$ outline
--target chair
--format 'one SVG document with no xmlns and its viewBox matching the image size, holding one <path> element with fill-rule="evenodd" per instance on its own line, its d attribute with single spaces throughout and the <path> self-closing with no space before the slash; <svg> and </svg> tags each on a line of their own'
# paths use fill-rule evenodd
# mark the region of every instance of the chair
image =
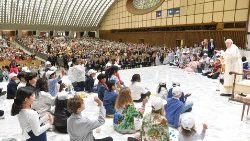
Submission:
<svg viewBox="0 0 250 141">
<path fill-rule="evenodd" d="M 246 95 L 249 94 L 250 94 L 250 80 L 244 79 L 243 80 L 239 82 L 235 82 L 236 80 L 236 76 L 239 75 L 250 75 L 250 70 L 245 70 L 244 73 L 240 74 L 242 73 L 231 72 L 228 74 L 233 75 L 234 75 L 234 80 L 233 85 L 231 99 L 229 100 L 235 100 L 234 97 L 235 92 L 241 93 Z"/>
<path fill-rule="evenodd" d="M 247 111 L 247 115 L 248 115 L 250 107 L 250 97 L 245 97 L 242 99 L 243 105 L 242 114 L 241 118 L 241 122 L 243 119 L 246 106 L 248 106 Z"/>
<path fill-rule="evenodd" d="M 243 107 L 242 112 L 241 121 L 242 121 L 244 116 L 246 105 L 247 107 L 247 115 L 248 115 L 250 107 L 250 80 L 246 80 L 246 79 L 239 82 L 235 82 L 237 74 L 238 75 L 246 75 L 250 74 L 250 70 L 246 70 L 248 71 L 244 71 L 244 73 L 242 74 L 234 72 L 230 72 L 230 75 L 234 75 L 234 80 L 233 84 L 232 95 L 230 99 L 231 100 L 237 101 L 238 102 L 243 103 Z M 237 92 L 241 94 L 246 95 L 246 97 L 243 97 L 239 99 L 235 99 L 234 96 L 235 92 Z"/>
</svg>

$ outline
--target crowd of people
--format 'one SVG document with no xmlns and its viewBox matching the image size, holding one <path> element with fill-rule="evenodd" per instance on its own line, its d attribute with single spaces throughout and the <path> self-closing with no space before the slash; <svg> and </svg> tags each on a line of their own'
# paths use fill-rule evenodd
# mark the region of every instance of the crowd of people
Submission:
<svg viewBox="0 0 250 141">
<path fill-rule="evenodd" d="M 198 136 L 195 130 L 195 123 L 192 117 L 185 117 L 180 119 L 181 114 L 192 111 L 193 102 L 187 101 L 187 97 L 191 94 L 184 94 L 181 89 L 179 83 L 173 83 L 173 88 L 167 90 L 165 83 L 160 83 L 157 92 L 157 96 L 152 97 L 150 91 L 142 86 L 140 74 L 134 74 L 131 79 L 131 84 L 127 87 L 121 79 L 119 72 L 119 67 L 116 65 L 106 66 L 104 71 L 97 76 L 98 82 L 97 86 L 94 85 L 94 81 L 97 71 L 92 69 L 85 72 L 86 68 L 79 58 L 74 58 L 71 66 L 67 72 L 64 68 L 60 71 L 54 66 L 52 66 L 50 62 L 46 62 L 41 75 L 35 72 L 31 72 L 27 67 L 23 67 L 19 70 L 18 68 L 13 69 L 9 75 L 10 79 L 7 88 L 7 99 L 14 99 L 11 112 L 13 116 L 18 115 L 18 119 L 23 132 L 23 136 L 28 140 L 46 140 L 46 132 L 53 124 L 55 131 L 63 133 L 68 133 L 71 140 L 98 140 L 111 141 L 113 137 L 108 137 L 101 139 L 95 139 L 92 131 L 105 123 L 106 118 L 113 118 L 114 130 L 119 133 L 123 134 L 140 133 L 127 139 L 133 141 L 142 140 L 170 140 L 169 127 L 180 129 L 180 141 L 184 141 L 187 137 L 193 140 L 200 138 L 203 139 L 207 128 L 205 124 L 202 132 L 202 136 Z M 82 117 L 81 114 L 85 108 L 84 101 L 80 95 L 74 94 L 74 91 L 84 91 L 97 94 L 94 100 L 100 108 L 99 115 L 97 120 L 91 120 L 86 117 Z M 146 114 L 144 109 L 151 96 L 152 111 Z M 141 108 L 136 108 L 134 103 L 141 103 Z M 141 125 L 137 123 L 142 120 Z"/>
<path fill-rule="evenodd" d="M 121 134 L 137 134 L 133 137 L 128 137 L 129 141 L 149 140 L 170 141 L 169 127 L 177 129 L 179 132 L 178 141 L 195 141 L 204 139 L 207 127 L 204 123 L 201 135 L 196 131 L 194 118 L 188 114 L 183 114 L 192 111 L 194 103 L 187 98 L 192 94 L 184 93 L 179 82 L 173 82 L 172 88 L 168 89 L 165 82 L 160 82 L 157 88 L 156 95 L 152 95 L 150 91 L 142 85 L 142 80 L 140 74 L 134 74 L 131 79 L 131 84 L 125 84 L 119 74 L 119 69 L 139 67 L 155 65 L 166 64 L 184 69 L 189 72 L 201 73 L 209 78 L 216 79 L 220 77 L 223 71 L 223 51 L 216 50 L 216 45 L 213 39 L 205 40 L 199 45 L 194 45 L 194 47 L 177 47 L 174 49 L 168 49 L 165 47 L 159 47 L 140 44 L 122 43 L 90 38 L 72 39 L 56 38 L 39 39 L 32 37 L 19 40 L 25 44 L 50 56 L 48 60 L 40 69 L 32 69 L 25 66 L 18 67 L 15 61 L 11 62 L 8 72 L 7 99 L 14 99 L 11 112 L 12 116 L 18 115 L 18 119 L 23 132 L 24 139 L 32 141 L 34 140 L 47 141 L 46 132 L 53 125 L 56 131 L 69 134 L 71 141 L 77 140 L 94 141 L 92 140 L 109 141 L 113 140 L 111 136 L 101 139 L 95 139 L 92 131 L 105 123 L 106 118 L 113 118 L 113 127 L 115 131 Z M 82 91 L 97 95 L 94 99 L 99 108 L 98 120 L 92 120 L 81 115 L 85 108 L 85 104 L 83 98 L 75 92 L 81 92 Z M 248 64 L 244 56 L 242 59 L 244 69 L 248 69 Z M 151 104 L 151 109 L 150 113 L 145 113 L 146 104 Z M 61 57 L 70 57 L 65 59 L 60 63 L 57 59 Z M 95 77 L 99 82 L 95 86 Z M 136 107 L 138 103 L 142 106 Z M 100 74 L 96 75 L 99 70 Z M 131 60 L 135 60 L 133 64 Z M 1 111 L 0 114 L 5 112 Z"/>
<path fill-rule="evenodd" d="M 0 39 L 0 61 L 9 60 L 7 61 L 16 60 L 18 61 L 23 60 L 32 60 L 33 58 L 34 57 L 27 54 L 22 50 L 16 47 L 15 46 L 15 45 L 8 43 L 10 42 L 4 39 Z"/>
<path fill-rule="evenodd" d="M 146 44 L 138 44 L 119 42 L 105 40 L 87 37 L 70 39 L 65 37 L 54 37 L 50 38 L 38 37 L 25 37 L 18 40 L 26 46 L 39 51 L 48 55 L 48 61 L 55 65 L 67 68 L 69 67 L 68 64 L 75 56 L 77 56 L 87 63 L 84 65 L 89 69 L 94 69 L 98 71 L 102 71 L 109 60 L 111 62 L 116 62 L 120 64 L 122 69 L 143 67 L 163 64 L 164 59 L 167 55 L 166 53 L 169 49 L 163 46 L 154 46 Z"/>
</svg>

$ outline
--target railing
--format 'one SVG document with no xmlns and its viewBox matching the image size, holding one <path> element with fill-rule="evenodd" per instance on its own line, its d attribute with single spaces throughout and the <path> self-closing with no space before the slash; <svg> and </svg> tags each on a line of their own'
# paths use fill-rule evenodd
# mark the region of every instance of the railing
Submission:
<svg viewBox="0 0 250 141">
<path fill-rule="evenodd" d="M 15 39 L 15 42 L 19 44 L 21 46 L 26 50 L 33 54 L 34 54 L 40 58 L 44 59 L 42 60 L 47 60 L 48 59 L 48 55 L 46 54 L 35 51 L 35 49 L 30 48 L 24 45 L 22 42 L 18 41 L 18 39 Z"/>
</svg>

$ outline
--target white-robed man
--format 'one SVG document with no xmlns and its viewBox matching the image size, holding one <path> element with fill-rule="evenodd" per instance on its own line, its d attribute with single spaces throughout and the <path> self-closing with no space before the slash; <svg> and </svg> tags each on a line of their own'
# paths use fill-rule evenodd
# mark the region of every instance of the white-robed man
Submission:
<svg viewBox="0 0 250 141">
<path fill-rule="evenodd" d="M 225 44 L 227 48 L 226 50 L 222 55 L 224 59 L 225 70 L 224 75 L 224 93 L 223 91 L 221 95 L 228 95 L 232 94 L 232 90 L 234 78 L 234 75 L 230 75 L 229 72 L 243 73 L 243 68 L 242 63 L 240 51 L 236 45 L 235 45 L 231 39 L 227 39 L 225 42 Z M 236 78 L 236 82 L 238 82 L 242 80 L 242 76 L 237 76 Z"/>
</svg>

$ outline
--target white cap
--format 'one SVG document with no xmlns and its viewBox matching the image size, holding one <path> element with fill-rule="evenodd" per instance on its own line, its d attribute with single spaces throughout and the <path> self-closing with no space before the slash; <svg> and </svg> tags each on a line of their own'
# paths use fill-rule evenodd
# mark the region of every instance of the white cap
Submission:
<svg viewBox="0 0 250 141">
<path fill-rule="evenodd" d="M 194 126 L 195 125 L 195 121 L 193 117 L 190 115 L 187 114 L 183 116 L 181 120 L 181 124 L 182 128 L 183 128 L 186 130 L 192 131 L 191 130 Z"/>
<path fill-rule="evenodd" d="M 111 67 L 112 65 L 112 64 L 108 62 L 105 66 L 107 67 Z"/>
<path fill-rule="evenodd" d="M 93 69 L 91 69 L 88 71 L 88 75 L 92 74 L 97 73 L 97 71 Z"/>
<path fill-rule="evenodd" d="M 180 86 L 180 83 L 175 81 L 172 82 L 172 86 L 176 87 L 174 86 Z"/>
<path fill-rule="evenodd" d="M 22 71 L 26 72 L 30 72 L 29 68 L 27 67 L 22 67 Z"/>
<path fill-rule="evenodd" d="M 154 111 L 160 110 L 163 106 L 163 102 L 161 98 L 159 97 L 151 97 L 151 104 Z"/>
<path fill-rule="evenodd" d="M 205 53 L 204 52 L 204 56 L 207 56 L 209 54 Z"/>
<path fill-rule="evenodd" d="M 51 62 L 50 61 L 46 61 L 45 64 L 46 65 L 51 65 Z"/>
<path fill-rule="evenodd" d="M 10 79 L 14 77 L 17 77 L 17 74 L 15 73 L 10 73 L 9 75 Z"/>
<path fill-rule="evenodd" d="M 55 71 L 49 70 L 48 70 L 45 75 L 46 78 L 49 79 L 50 75 L 54 73 L 55 73 Z"/>
<path fill-rule="evenodd" d="M 57 96 L 59 100 L 65 100 L 69 98 L 67 92 L 65 91 L 63 91 L 59 93 L 58 94 Z"/>
<path fill-rule="evenodd" d="M 173 88 L 172 93 L 173 93 L 173 97 L 179 98 L 181 96 L 182 92 L 181 88 L 178 86 L 177 86 Z"/>
<path fill-rule="evenodd" d="M 52 71 L 56 72 L 57 70 L 58 69 L 54 66 L 53 66 L 49 69 Z"/>
<path fill-rule="evenodd" d="M 166 85 L 166 81 L 162 80 L 159 82 L 159 85 Z"/>
</svg>

